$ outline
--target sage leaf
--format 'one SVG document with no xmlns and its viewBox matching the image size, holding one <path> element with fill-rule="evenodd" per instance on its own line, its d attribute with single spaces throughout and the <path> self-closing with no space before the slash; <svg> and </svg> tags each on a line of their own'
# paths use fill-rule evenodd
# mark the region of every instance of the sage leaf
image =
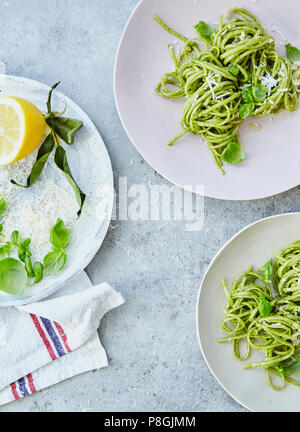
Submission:
<svg viewBox="0 0 300 432">
<path fill-rule="evenodd" d="M 56 250 L 66 249 L 69 244 L 70 238 L 69 232 L 61 219 L 58 219 L 57 222 L 51 230 L 50 235 L 50 241 Z"/>
<path fill-rule="evenodd" d="M 245 158 L 245 154 L 244 151 L 238 143 L 234 142 L 230 142 L 226 148 L 221 155 L 221 159 L 231 164 L 234 164 L 242 162 Z"/>
<path fill-rule="evenodd" d="M 12 295 L 16 296 L 20 296 L 24 291 L 26 286 L 27 280 L 27 273 L 23 265 L 17 260 L 13 258 L 8 257 L 0 260 L 0 290 Z"/>
<path fill-rule="evenodd" d="M 293 63 L 297 63 L 300 62 L 300 51 L 299 49 L 295 47 L 290 44 L 287 44 L 285 45 L 286 49 L 286 55 L 289 60 Z"/>
<path fill-rule="evenodd" d="M 43 265 L 44 263 L 44 273 L 50 275 L 52 275 L 60 271 L 65 265 L 67 257 L 65 252 L 62 250 L 56 250 L 47 254 L 44 258 Z"/>
<path fill-rule="evenodd" d="M 69 167 L 65 150 L 60 146 L 59 145 L 56 149 L 55 155 L 54 159 L 57 166 L 64 174 L 72 187 L 74 191 L 77 202 L 79 206 L 79 210 L 77 214 L 78 217 L 80 217 L 82 210 L 82 209 L 86 196 L 81 190 L 78 186 L 76 182 L 73 177 Z"/>
<path fill-rule="evenodd" d="M 215 31 L 216 29 L 207 24 L 203 21 L 201 21 L 196 25 L 194 26 L 195 30 L 199 33 L 199 35 L 206 38 L 211 36 Z"/>
<path fill-rule="evenodd" d="M 46 137 L 39 149 L 36 161 L 32 168 L 31 173 L 27 179 L 26 185 L 22 185 L 17 183 L 13 180 L 11 180 L 11 183 L 19 187 L 28 188 L 34 184 L 38 180 L 49 157 L 54 148 L 55 144 L 54 138 L 52 133 Z"/>
<path fill-rule="evenodd" d="M 52 117 L 47 120 L 46 120 L 48 125 L 52 128 L 55 133 L 69 145 L 72 145 L 74 142 L 74 137 L 77 132 L 82 128 L 83 124 L 83 122 L 75 119 L 73 119 L 62 117 Z"/>
</svg>

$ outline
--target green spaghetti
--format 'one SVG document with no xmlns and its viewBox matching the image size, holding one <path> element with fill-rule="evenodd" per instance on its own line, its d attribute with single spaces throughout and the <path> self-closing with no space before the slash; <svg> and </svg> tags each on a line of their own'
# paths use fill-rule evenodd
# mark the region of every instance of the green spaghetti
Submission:
<svg viewBox="0 0 300 432">
<path fill-rule="evenodd" d="M 251 267 L 236 278 L 229 291 L 225 280 L 221 280 L 227 299 L 227 303 L 225 315 L 222 325 L 222 330 L 229 336 L 218 339 L 219 342 L 232 342 L 233 354 L 236 359 L 244 361 L 248 359 L 253 351 L 264 351 L 264 357 L 262 361 L 245 365 L 245 369 L 261 367 L 266 370 L 268 383 L 275 390 L 281 390 L 287 382 L 300 386 L 299 382 L 290 377 L 294 375 L 300 375 L 300 244 L 299 240 L 281 251 L 279 255 L 274 255 L 275 259 L 274 264 L 272 259 L 261 269 L 254 271 Z M 276 374 L 282 381 L 279 385 L 275 385 L 272 378 Z M 245 354 L 241 355 L 241 341 L 245 346 Z"/>
<path fill-rule="evenodd" d="M 168 98 L 186 98 L 183 108 L 182 131 L 168 144 L 171 145 L 188 132 L 203 136 L 217 165 L 224 175 L 223 162 L 234 163 L 241 162 L 245 156 L 239 142 L 239 129 L 244 119 L 250 115 L 261 117 L 285 109 L 290 112 L 295 111 L 298 105 L 298 83 L 293 78 L 294 73 L 291 61 L 287 58 L 279 57 L 276 52 L 274 39 L 268 35 L 256 17 L 244 9 L 234 8 L 227 13 L 225 19 L 221 16 L 218 28 L 213 29 L 202 21 L 195 27 L 199 34 L 197 38 L 188 39 L 170 28 L 155 14 L 154 19 L 167 31 L 185 43 L 182 53 L 176 54 L 173 46 L 169 44 L 169 52 L 174 65 L 174 71 L 165 74 L 156 87 L 158 95 Z"/>
</svg>

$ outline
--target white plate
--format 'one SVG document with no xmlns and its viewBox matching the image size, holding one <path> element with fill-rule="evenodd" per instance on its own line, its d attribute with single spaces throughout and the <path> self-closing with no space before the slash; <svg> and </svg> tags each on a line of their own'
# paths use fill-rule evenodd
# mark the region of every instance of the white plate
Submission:
<svg viewBox="0 0 300 432">
<path fill-rule="evenodd" d="M 218 343 L 217 339 L 224 336 L 221 330 L 221 324 L 224 317 L 224 311 L 226 303 L 225 295 L 220 283 L 221 278 L 226 278 L 229 287 L 236 276 L 244 271 L 251 265 L 258 268 L 270 259 L 274 253 L 278 252 L 290 243 L 300 239 L 300 213 L 290 213 L 263 219 L 245 228 L 232 238 L 216 255 L 209 266 L 203 279 L 198 296 L 197 311 L 197 326 L 199 340 L 203 355 L 209 368 L 218 381 L 231 396 L 245 407 L 253 411 L 299 411 L 299 388 L 288 383 L 282 391 L 274 391 L 268 385 L 265 371 L 261 368 L 250 370 L 243 370 L 244 363 L 233 358 L 231 343 Z M 256 353 L 254 359 L 262 358 L 263 353 Z"/>
<path fill-rule="evenodd" d="M 113 203 L 113 176 L 111 164 L 106 148 L 96 128 L 90 119 L 75 103 L 58 91 L 53 93 L 52 107 L 59 111 L 64 108 L 65 102 L 67 106 L 66 116 L 84 121 L 84 126 L 76 136 L 74 144 L 70 146 L 63 144 L 66 151 L 70 167 L 74 177 L 87 197 L 81 216 L 77 221 L 75 212 L 70 229 L 71 241 L 67 251 L 67 263 L 64 269 L 55 276 L 46 276 L 40 284 L 27 289 L 21 297 L 10 296 L 0 291 L 0 306 L 18 305 L 38 301 L 50 295 L 79 274 L 91 261 L 101 245 L 107 232 L 111 218 Z M 12 76 L 0 76 L 0 83 L 1 95 L 8 95 L 22 97 L 29 100 L 45 112 L 49 86 L 28 79 Z M 22 205 L 31 204 L 34 194 L 41 194 L 48 181 L 55 181 L 63 191 L 67 191 L 68 195 L 73 198 L 73 192 L 65 178 L 54 165 L 50 157 L 42 175 L 43 179 L 27 190 L 16 188 L 16 198 L 15 203 L 9 203 L 9 211 L 16 211 Z M 65 218 L 60 209 L 56 205 L 55 210 L 57 217 Z M 22 221 L 20 220 L 18 226 L 14 227 L 22 233 Z M 3 216 L 3 223 L 5 229 L 5 216 Z M 49 252 L 51 246 L 49 241 Z"/>
<path fill-rule="evenodd" d="M 171 101 L 158 96 L 154 90 L 157 83 L 165 73 L 173 69 L 168 50 L 168 43 L 174 43 L 175 38 L 162 29 L 152 18 L 155 13 L 180 33 L 189 36 L 194 35 L 193 25 L 200 20 L 212 23 L 233 6 L 243 6 L 256 14 L 276 40 L 278 53 L 284 53 L 283 42 L 278 35 L 270 32 L 272 22 L 290 42 L 300 48 L 300 2 L 296 0 L 286 0 L 283 9 L 281 0 L 235 0 L 211 0 L 207 1 L 181 0 L 142 0 L 133 13 L 122 37 L 115 65 L 115 98 L 119 114 L 124 127 L 133 144 L 150 165 L 163 176 L 180 187 L 191 189 L 197 185 L 204 185 L 204 194 L 210 197 L 233 200 L 247 200 L 267 197 L 287 190 L 300 184 L 300 148 L 299 144 L 300 126 L 299 110 L 295 113 L 280 112 L 271 124 L 269 118 L 257 120 L 263 129 L 258 133 L 249 124 L 249 120 L 241 127 L 241 138 L 246 147 L 246 159 L 242 164 L 225 166 L 226 175 L 222 176 L 216 167 L 206 145 L 201 143 L 199 137 L 188 134 L 171 148 L 165 144 L 181 131 L 182 100 Z"/>
</svg>

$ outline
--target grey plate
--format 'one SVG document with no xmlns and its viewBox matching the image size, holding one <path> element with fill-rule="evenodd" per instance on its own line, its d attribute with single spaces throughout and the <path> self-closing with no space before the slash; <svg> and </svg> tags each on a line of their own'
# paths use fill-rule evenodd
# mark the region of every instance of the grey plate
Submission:
<svg viewBox="0 0 300 432">
<path fill-rule="evenodd" d="M 300 239 L 300 213 L 289 213 L 260 220 L 242 230 L 226 243 L 216 255 L 209 266 L 203 279 L 199 293 L 197 307 L 197 327 L 199 340 L 203 355 L 209 368 L 223 388 L 237 401 L 245 407 L 253 411 L 299 411 L 299 388 L 289 384 L 281 391 L 275 391 L 268 385 L 265 371 L 261 368 L 247 370 L 243 369 L 244 364 L 264 358 L 263 353 L 259 352 L 252 354 L 250 359 L 245 362 L 236 360 L 233 356 L 231 343 L 218 343 L 216 338 L 224 336 L 221 330 L 221 325 L 224 315 L 226 300 L 224 292 L 220 282 L 222 278 L 226 278 L 229 287 L 236 276 L 244 271 L 251 265 L 258 268 L 268 261 L 273 254 L 278 252 L 290 243 Z"/>
<path fill-rule="evenodd" d="M 67 152 L 70 167 L 74 176 L 81 188 L 88 196 L 81 216 L 71 229 L 71 243 L 67 251 L 68 259 L 66 267 L 57 275 L 45 277 L 41 283 L 31 288 L 27 288 L 22 296 L 17 298 L 0 292 L 0 306 L 10 306 L 23 305 L 43 299 L 56 291 L 69 282 L 83 271 L 93 258 L 102 244 L 108 229 L 111 217 L 113 205 L 113 174 L 110 159 L 102 139 L 90 118 L 71 100 L 56 90 L 53 96 L 52 106 L 62 110 L 66 102 L 67 110 L 65 115 L 82 120 L 85 126 L 79 133 L 73 146 L 63 145 Z M 1 95 L 21 97 L 30 100 L 44 112 L 49 87 L 36 81 L 14 76 L 0 76 L 0 87 L 2 91 Z M 70 187 L 63 175 L 59 176 L 50 161 L 46 168 L 45 174 L 59 182 L 61 187 L 65 188 Z M 37 187 L 18 191 L 18 199 L 26 202 L 31 200 L 33 193 L 39 193 L 44 184 L 40 181 Z M 21 223 L 15 229 L 22 231 Z"/>
</svg>

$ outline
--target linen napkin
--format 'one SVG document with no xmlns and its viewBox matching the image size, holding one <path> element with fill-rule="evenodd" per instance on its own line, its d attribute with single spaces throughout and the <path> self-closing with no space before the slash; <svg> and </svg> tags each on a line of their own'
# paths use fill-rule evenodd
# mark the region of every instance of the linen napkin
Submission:
<svg viewBox="0 0 300 432">
<path fill-rule="evenodd" d="M 0 405 L 19 399 L 71 377 L 91 370 L 98 369 L 108 366 L 106 353 L 100 342 L 97 333 L 100 320 L 110 310 L 123 304 L 124 300 L 122 296 L 105 283 L 96 286 L 92 285 L 85 272 L 62 289 L 44 301 L 25 306 L 15 308 L 11 307 L 0 309 Z"/>
</svg>

